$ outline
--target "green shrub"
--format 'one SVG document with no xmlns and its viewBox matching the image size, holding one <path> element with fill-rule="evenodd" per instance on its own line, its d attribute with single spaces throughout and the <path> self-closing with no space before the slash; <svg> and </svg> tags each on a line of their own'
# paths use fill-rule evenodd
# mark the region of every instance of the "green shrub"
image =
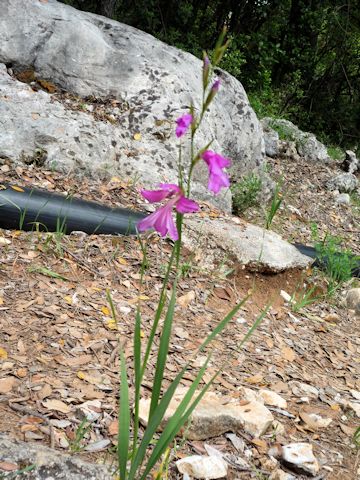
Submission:
<svg viewBox="0 0 360 480">
<path fill-rule="evenodd" d="M 352 271 L 357 267 L 360 257 L 354 255 L 350 249 L 341 249 L 341 239 L 326 233 L 324 240 L 319 240 L 317 225 L 315 223 L 312 227 L 312 236 L 315 241 L 315 245 L 318 261 L 324 271 L 328 281 L 328 294 L 331 295 L 345 282 L 349 281 L 352 277 Z"/>
<path fill-rule="evenodd" d="M 334 160 L 340 160 L 344 159 L 344 155 L 345 156 L 343 151 L 340 147 L 331 145 L 327 147 L 327 152 L 330 158 L 331 158 Z"/>
<path fill-rule="evenodd" d="M 294 133 L 292 128 L 284 124 L 279 124 L 275 122 L 277 121 L 273 121 L 271 122 L 270 122 L 269 126 L 278 133 L 279 137 L 280 140 L 289 141 L 295 141 L 295 138 Z"/>
<path fill-rule="evenodd" d="M 262 186 L 262 182 L 260 178 L 255 174 L 252 173 L 242 178 L 239 182 L 234 184 L 231 189 L 233 196 L 233 210 L 235 214 L 240 214 L 249 208 L 258 205 L 258 196 Z"/>
</svg>

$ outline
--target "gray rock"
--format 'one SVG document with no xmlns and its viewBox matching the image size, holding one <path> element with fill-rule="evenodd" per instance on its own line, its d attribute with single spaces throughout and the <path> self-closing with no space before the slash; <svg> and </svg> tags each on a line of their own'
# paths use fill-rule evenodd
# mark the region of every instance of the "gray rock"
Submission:
<svg viewBox="0 0 360 480">
<path fill-rule="evenodd" d="M 353 288 L 348 291 L 348 292 L 346 296 L 346 302 L 347 308 L 354 310 L 359 316 L 360 314 L 360 288 Z"/>
<path fill-rule="evenodd" d="M 326 147 L 316 139 L 315 135 L 310 133 L 301 131 L 298 127 L 288 120 L 282 119 L 275 119 L 268 117 L 261 120 L 264 129 L 268 127 L 275 129 L 279 134 L 281 140 L 290 141 L 295 142 L 298 154 L 307 161 L 328 163 L 330 160 Z"/>
<path fill-rule="evenodd" d="M 26 474 L 15 475 L 11 475 L 11 480 L 20 480 L 26 477 L 27 480 L 47 480 L 51 479 L 64 480 L 110 480 L 114 477 L 105 466 L 85 462 L 73 456 L 62 454 L 54 450 L 41 445 L 33 444 L 11 439 L 4 434 L 0 434 L 0 462 L 8 462 L 19 466 L 19 470 L 26 466 L 35 465 L 35 468 Z"/>
<path fill-rule="evenodd" d="M 336 203 L 340 205 L 341 204 L 347 205 L 350 204 L 350 195 L 347 193 L 343 193 L 336 195 L 335 200 Z"/>
<path fill-rule="evenodd" d="M 358 159 L 353 151 L 347 150 L 345 153 L 345 158 L 342 164 L 341 163 L 341 168 L 346 172 L 352 173 L 354 174 L 358 171 L 360 171 L 360 160 Z"/>
<path fill-rule="evenodd" d="M 26 155 L 33 155 L 36 148 L 46 150 L 46 164 L 60 169 L 91 172 L 114 173 L 129 177 L 136 175 L 149 186 L 164 180 L 172 182 L 177 179 L 177 143 L 174 133 L 174 120 L 187 111 L 192 102 L 198 109 L 201 96 L 201 61 L 190 54 L 169 46 L 139 30 L 104 17 L 76 10 L 69 6 L 52 0 L 41 2 L 37 0 L 2 0 L 0 24 L 0 62 L 12 64 L 15 71 L 27 67 L 33 68 L 37 78 L 50 81 L 67 91 L 83 96 L 114 97 L 127 107 L 120 115 L 112 112 L 112 122 L 96 121 L 86 107 L 86 113 L 66 111 L 45 92 L 34 93 L 27 85 L 18 86 L 18 82 L 7 76 L 3 66 L 1 77 L 1 96 L 7 96 L 7 102 L 1 102 L 0 154 L 18 162 Z M 233 77 L 225 72 L 221 72 L 222 86 L 196 139 L 197 147 L 202 147 L 215 138 L 211 148 L 232 159 L 231 174 L 236 178 L 255 169 L 262 169 L 264 157 L 264 144 L 261 125 L 251 107 L 242 85 Z M 207 191 L 207 168 L 201 162 L 194 172 L 194 189 L 201 197 L 229 210 L 231 205 L 231 196 L 210 197 Z M 138 132 L 141 139 L 133 139 Z"/>
<path fill-rule="evenodd" d="M 266 123 L 261 120 L 261 123 L 263 127 L 264 140 L 265 144 L 265 152 L 268 157 L 276 157 L 279 153 L 279 134 Z"/>
<path fill-rule="evenodd" d="M 327 190 L 337 190 L 341 193 L 350 193 L 358 187 L 359 183 L 355 175 L 351 173 L 341 173 L 326 183 Z"/>
<path fill-rule="evenodd" d="M 278 272 L 293 268 L 306 268 L 313 260 L 303 255 L 293 246 L 284 240 L 276 233 L 239 220 L 239 224 L 235 224 L 228 218 L 210 219 L 188 218 L 185 221 L 184 245 L 195 253 L 204 267 L 212 268 L 222 262 L 241 264 L 258 271 L 271 272 Z"/>
</svg>

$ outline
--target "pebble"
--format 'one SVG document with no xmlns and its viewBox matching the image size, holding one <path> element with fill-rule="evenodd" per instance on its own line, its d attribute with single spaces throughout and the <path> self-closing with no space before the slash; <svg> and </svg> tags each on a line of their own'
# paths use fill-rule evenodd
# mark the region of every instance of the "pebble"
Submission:
<svg viewBox="0 0 360 480">
<path fill-rule="evenodd" d="M 341 193 L 336 196 L 335 199 L 336 204 L 341 205 L 346 205 L 350 204 L 350 195 L 347 193 Z"/>
<path fill-rule="evenodd" d="M 226 462 L 218 456 L 213 455 L 211 456 L 207 456 L 193 455 L 195 456 L 186 457 L 177 461 L 176 464 L 178 471 L 184 475 L 188 475 L 196 479 L 205 479 L 209 480 L 222 478 L 227 476 L 227 471 L 228 467 Z"/>
<path fill-rule="evenodd" d="M 296 470 L 301 472 L 310 474 L 314 476 L 318 473 L 320 468 L 318 462 L 313 453 L 313 448 L 311 444 L 305 443 L 292 443 L 283 447 L 281 456 L 283 461 L 288 465 Z"/>
</svg>

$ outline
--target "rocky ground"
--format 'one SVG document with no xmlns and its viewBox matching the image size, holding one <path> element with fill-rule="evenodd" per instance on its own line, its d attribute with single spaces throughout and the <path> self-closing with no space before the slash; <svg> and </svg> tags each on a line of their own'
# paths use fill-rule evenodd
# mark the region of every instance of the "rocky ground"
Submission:
<svg viewBox="0 0 360 480">
<path fill-rule="evenodd" d="M 343 304 L 346 292 L 353 285 L 347 284 L 330 298 L 324 298 L 327 279 L 317 272 L 293 270 L 277 274 L 260 274 L 233 264 L 229 270 L 221 264 L 211 273 L 200 266 L 189 250 L 185 251 L 183 261 L 184 276 L 180 283 L 174 331 L 166 378 L 169 382 L 206 335 L 238 301 L 250 292 L 251 296 L 237 317 L 214 343 L 213 360 L 205 379 L 210 377 L 220 362 L 228 361 L 225 371 L 214 383 L 213 392 L 221 396 L 212 400 L 226 406 L 235 402 L 237 412 L 232 420 L 238 430 L 231 432 L 219 431 L 217 436 L 197 438 L 190 433 L 179 442 L 171 461 L 168 479 L 183 478 L 174 462 L 194 454 L 216 456 L 230 479 L 266 479 L 317 478 L 353 480 L 360 477 L 360 450 L 352 438 L 360 422 L 360 360 L 359 319 Z M 148 334 L 171 245 L 154 235 L 148 237 L 150 266 L 142 288 L 139 281 L 141 251 L 136 238 L 76 234 L 67 236 L 2 230 L 0 234 L 1 261 L 0 266 L 0 431 L 12 438 L 50 446 L 84 459 L 113 465 L 117 431 L 118 340 L 125 342 L 127 359 L 132 358 L 131 339 L 137 302 L 142 301 L 144 338 Z M 333 193 L 325 189 L 326 182 L 340 172 L 337 164 L 319 165 L 279 157 L 268 161 L 272 178 L 282 178 L 284 202 L 271 227 L 288 240 L 311 244 L 311 223 L 316 221 L 321 237 L 327 232 L 343 237 L 346 247 L 360 255 L 359 229 L 360 209 L 358 196 L 348 204 L 337 204 Z M 143 209 L 137 184 L 113 178 L 108 182 L 82 180 L 30 166 L 13 168 L 5 163 L 1 168 L 0 180 L 32 185 L 54 191 L 64 191 L 111 205 Z M 314 287 L 321 298 L 298 311 L 286 298 L 302 290 L 304 282 Z M 0 476 L 16 478 L 16 471 L 28 465 L 0 456 Z M 263 322 L 240 351 L 238 345 L 263 308 L 270 303 L 271 307 Z M 245 219 L 263 226 L 265 216 L 259 207 L 244 214 Z M 105 295 L 109 288 L 119 316 L 117 325 L 112 319 Z M 92 420 L 83 439 L 77 440 L 76 435 L 84 415 Z M 204 358 L 198 357 L 182 384 L 188 385 Z M 220 213 L 203 204 L 201 216 L 216 217 Z M 149 396 L 149 375 L 143 385 L 143 396 Z M 293 443 L 307 446 L 285 447 Z M 310 457 L 302 460 L 300 453 Z"/>
</svg>

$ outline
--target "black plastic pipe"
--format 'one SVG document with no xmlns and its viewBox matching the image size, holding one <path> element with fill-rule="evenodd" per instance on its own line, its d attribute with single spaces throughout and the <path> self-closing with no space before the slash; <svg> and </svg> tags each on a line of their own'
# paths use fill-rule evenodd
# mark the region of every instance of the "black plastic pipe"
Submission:
<svg viewBox="0 0 360 480">
<path fill-rule="evenodd" d="M 314 247 L 308 246 L 302 244 L 296 243 L 294 245 L 302 254 L 314 259 L 313 267 L 314 266 L 322 270 L 326 270 L 327 266 L 328 260 L 326 256 L 320 259 L 318 256 L 318 253 Z M 354 255 L 349 255 L 355 265 L 357 261 L 357 266 L 352 267 L 352 275 L 355 277 L 360 278 L 360 261 L 358 256 Z M 337 255 L 341 256 L 340 251 Z"/>
<path fill-rule="evenodd" d="M 112 208 L 93 202 L 84 200 L 70 196 L 65 196 L 38 189 L 28 188 L 11 185 L 0 185 L 0 228 L 9 229 L 32 230 L 39 229 L 43 231 L 60 231 L 65 234 L 75 231 L 82 231 L 89 234 L 118 234 L 131 235 L 137 233 L 136 226 L 137 222 L 148 215 L 144 213 L 135 212 L 120 208 Z"/>
<path fill-rule="evenodd" d="M 0 228 L 9 229 L 32 230 L 38 229 L 44 231 L 59 231 L 66 234 L 76 231 L 82 231 L 88 234 L 115 234 L 132 235 L 137 233 L 136 224 L 149 214 L 142 212 L 134 212 L 130 210 L 119 208 L 111 208 L 91 201 L 87 201 L 70 196 L 65 196 L 38 189 L 29 188 L 6 184 L 0 186 Z M 326 257 L 320 260 L 315 248 L 296 243 L 293 245 L 303 254 L 314 259 L 314 265 L 321 269 L 326 269 Z M 357 266 L 352 270 L 353 275 L 360 278 L 360 260 Z"/>
</svg>

